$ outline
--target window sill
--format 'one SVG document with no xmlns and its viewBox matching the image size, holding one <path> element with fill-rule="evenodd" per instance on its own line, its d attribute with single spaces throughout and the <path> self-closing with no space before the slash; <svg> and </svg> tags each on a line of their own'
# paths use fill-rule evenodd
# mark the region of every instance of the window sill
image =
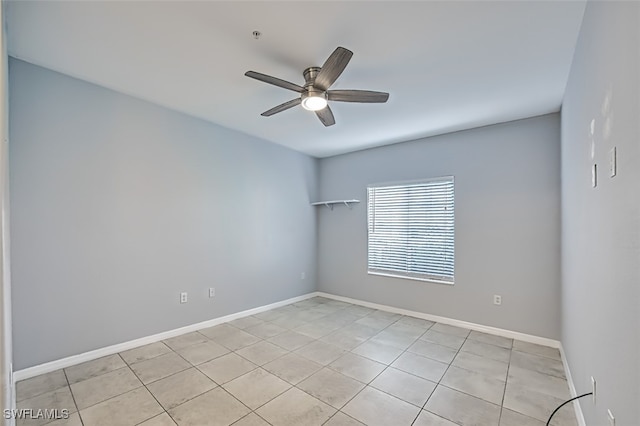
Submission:
<svg viewBox="0 0 640 426">
<path fill-rule="evenodd" d="M 386 273 L 374 271 L 367 271 L 368 275 L 373 275 L 389 277 L 394 278 L 404 279 L 416 281 L 420 281 L 438 284 L 450 285 L 454 286 L 454 281 L 448 281 L 438 280 L 434 278 L 424 278 L 411 276 L 399 275 L 390 273 Z"/>
</svg>

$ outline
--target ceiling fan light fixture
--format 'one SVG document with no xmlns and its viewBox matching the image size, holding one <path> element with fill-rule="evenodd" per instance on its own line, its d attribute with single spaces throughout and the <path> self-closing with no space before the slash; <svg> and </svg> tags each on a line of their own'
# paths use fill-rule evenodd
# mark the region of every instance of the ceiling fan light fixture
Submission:
<svg viewBox="0 0 640 426">
<path fill-rule="evenodd" d="M 304 98 L 301 103 L 303 108 L 310 111 L 318 111 L 325 108 L 327 105 L 327 98 L 323 95 L 311 95 Z"/>
</svg>

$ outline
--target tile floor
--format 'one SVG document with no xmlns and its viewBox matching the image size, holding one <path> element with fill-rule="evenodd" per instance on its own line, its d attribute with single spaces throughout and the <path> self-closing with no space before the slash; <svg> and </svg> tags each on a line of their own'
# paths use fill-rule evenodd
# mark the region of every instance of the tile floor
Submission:
<svg viewBox="0 0 640 426">
<path fill-rule="evenodd" d="M 67 408 L 71 414 L 68 419 L 51 422 L 39 419 L 18 421 L 18 425 L 136 425 L 153 426 L 176 425 L 255 425 L 289 425 L 476 426 L 544 426 L 551 411 L 570 397 L 559 350 L 323 298 L 317 297 L 210 328 L 204 329 L 22 381 L 17 384 L 18 408 Z M 569 403 L 556 414 L 553 425 L 574 426 L 578 425 Z"/>
</svg>

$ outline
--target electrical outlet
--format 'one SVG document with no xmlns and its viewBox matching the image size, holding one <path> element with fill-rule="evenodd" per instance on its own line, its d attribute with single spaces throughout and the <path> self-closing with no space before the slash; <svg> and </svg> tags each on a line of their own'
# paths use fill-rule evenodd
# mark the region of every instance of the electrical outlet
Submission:
<svg viewBox="0 0 640 426">
<path fill-rule="evenodd" d="M 188 299 L 187 294 L 187 292 L 181 292 L 180 295 L 180 303 L 187 303 Z"/>
<path fill-rule="evenodd" d="M 499 295 L 494 295 L 493 297 L 493 301 L 494 305 L 501 305 L 501 296 Z"/>
<path fill-rule="evenodd" d="M 209 288 L 209 298 L 211 298 L 215 297 L 215 288 Z"/>
<path fill-rule="evenodd" d="M 609 426 L 615 426 L 615 418 L 612 413 L 610 409 L 607 410 L 607 415 L 609 422 Z"/>
<path fill-rule="evenodd" d="M 594 377 L 592 376 L 591 375 L 592 393 L 592 400 L 593 404 L 596 404 L 596 381 Z"/>
</svg>

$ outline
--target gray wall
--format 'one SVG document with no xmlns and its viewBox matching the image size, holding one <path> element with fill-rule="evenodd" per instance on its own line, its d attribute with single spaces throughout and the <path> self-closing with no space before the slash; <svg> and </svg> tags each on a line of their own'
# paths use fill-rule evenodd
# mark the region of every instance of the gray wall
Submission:
<svg viewBox="0 0 640 426">
<path fill-rule="evenodd" d="M 559 302 L 560 256 L 560 169 L 559 114 L 544 116 L 373 149 L 320 160 L 320 199 L 356 198 L 362 201 L 351 210 L 338 206 L 333 211 L 323 208 L 319 214 L 319 290 L 344 296 L 551 338 L 559 338 L 560 320 Z M 445 176 L 455 175 L 456 242 L 455 251 L 455 286 L 371 275 L 367 274 L 366 188 L 367 184 Z M 502 306 L 493 305 L 493 294 L 502 294 Z"/>
<path fill-rule="evenodd" d="M 316 289 L 316 209 L 308 204 L 316 195 L 316 160 L 296 152 L 14 59 L 10 60 L 10 166 L 14 349 L 15 369 L 19 369 L 311 292 Z M 178 304 L 181 290 L 189 292 L 188 304 Z M 208 299 L 208 287 L 216 287 L 216 299 Z M 213 102 L 211 108 L 223 108 Z"/>
<path fill-rule="evenodd" d="M 597 403 L 595 407 L 587 398 L 580 402 L 588 425 L 606 425 L 606 409 L 611 409 L 619 426 L 634 426 L 640 424 L 640 236 L 640 41 L 640 4 L 636 2 L 588 2 L 571 70 L 562 111 L 562 340 L 578 393 L 591 391 L 590 375 L 597 379 Z M 608 151 L 615 146 L 618 153 L 618 174 L 614 179 L 608 176 Z M 599 168 L 599 184 L 595 189 L 591 187 L 591 166 L 595 161 Z M 596 146 L 591 159 L 591 139 Z M 590 130 L 592 119 L 595 125 L 593 137 Z"/>
</svg>

